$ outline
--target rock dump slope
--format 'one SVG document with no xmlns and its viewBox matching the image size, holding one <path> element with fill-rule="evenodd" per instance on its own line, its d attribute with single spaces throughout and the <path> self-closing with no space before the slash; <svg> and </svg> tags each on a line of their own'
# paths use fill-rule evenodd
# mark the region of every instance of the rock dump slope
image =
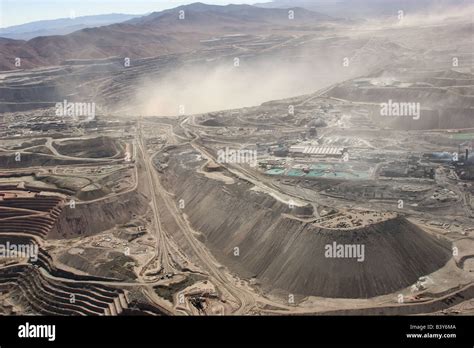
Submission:
<svg viewBox="0 0 474 348">
<path fill-rule="evenodd" d="M 398 216 L 360 228 L 323 228 L 318 224 L 291 217 L 291 211 L 288 206 L 263 193 L 251 191 L 252 185 L 240 180 L 230 186 L 194 172 L 200 163 L 191 161 L 184 163 L 181 159 L 180 163 L 171 161 L 164 179 L 165 186 L 186 202 L 184 211 L 193 228 L 202 234 L 202 240 L 212 251 L 219 261 L 241 276 L 248 278 L 256 277 L 266 290 L 281 290 L 292 294 L 309 295 L 336 298 L 368 298 L 393 292 L 415 283 L 419 277 L 432 273 L 445 265 L 451 256 L 449 243 L 433 237 L 402 217 Z M 325 254 L 326 246 L 335 243 L 344 245 L 348 244 L 363 245 L 365 254 L 362 263 L 353 258 L 328 258 Z M 238 257 L 234 254 L 238 247 Z"/>
</svg>

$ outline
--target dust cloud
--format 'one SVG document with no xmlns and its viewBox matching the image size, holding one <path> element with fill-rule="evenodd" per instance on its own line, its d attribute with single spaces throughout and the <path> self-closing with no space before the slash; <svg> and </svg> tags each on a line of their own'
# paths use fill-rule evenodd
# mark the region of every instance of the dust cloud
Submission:
<svg viewBox="0 0 474 348">
<path fill-rule="evenodd" d="M 229 56 L 217 58 L 211 62 L 202 60 L 198 63 L 193 62 L 165 73 L 158 79 L 142 79 L 129 106 L 136 113 L 146 116 L 170 116 L 182 114 L 193 114 L 255 106 L 273 100 L 284 99 L 311 93 L 336 83 L 367 74 L 373 73 L 383 60 L 378 49 L 375 54 L 364 55 L 357 66 L 343 67 L 342 60 L 346 57 L 352 58 L 358 55 L 358 51 L 364 52 L 364 43 L 359 47 L 353 47 L 352 43 L 362 39 L 370 41 L 371 35 L 379 36 L 385 32 L 390 33 L 390 29 L 400 29 L 411 26 L 435 25 L 453 17 L 470 17 L 474 6 L 438 11 L 434 8 L 427 9 L 422 13 L 405 13 L 402 21 L 398 21 L 395 15 L 392 21 L 372 18 L 357 24 L 351 23 L 334 27 L 335 33 L 348 41 L 340 45 L 322 44 L 300 46 L 299 50 L 292 47 L 284 47 L 276 54 L 262 56 L 257 54 L 240 57 L 239 66 L 234 66 L 234 58 Z"/>
<path fill-rule="evenodd" d="M 287 60 L 251 61 L 240 59 L 240 66 L 234 66 L 234 60 L 230 59 L 228 64 L 224 63 L 214 66 L 208 63 L 185 67 L 171 72 L 156 80 L 144 80 L 135 99 L 135 107 L 139 114 L 146 116 L 163 115 L 195 114 L 215 111 L 254 106 L 272 100 L 281 99 L 311 93 L 350 76 L 351 70 L 343 70 L 340 60 L 319 60 L 313 59 L 302 62 L 292 63 Z"/>
</svg>

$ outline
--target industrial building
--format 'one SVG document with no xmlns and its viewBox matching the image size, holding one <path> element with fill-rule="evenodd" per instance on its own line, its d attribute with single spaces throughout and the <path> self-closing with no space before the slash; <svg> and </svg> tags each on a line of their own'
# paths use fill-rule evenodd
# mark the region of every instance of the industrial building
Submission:
<svg viewBox="0 0 474 348">
<path fill-rule="evenodd" d="M 300 157 L 335 157 L 340 158 L 338 157 L 343 157 L 345 152 L 347 152 L 347 149 L 343 147 L 335 147 L 317 146 L 298 145 L 289 147 L 289 152 L 291 156 Z"/>
</svg>

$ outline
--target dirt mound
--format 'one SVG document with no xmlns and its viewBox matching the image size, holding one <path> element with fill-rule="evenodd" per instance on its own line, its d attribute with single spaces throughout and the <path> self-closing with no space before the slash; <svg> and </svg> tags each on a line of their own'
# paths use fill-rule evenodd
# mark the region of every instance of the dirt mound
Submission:
<svg viewBox="0 0 474 348">
<path fill-rule="evenodd" d="M 445 265 L 451 256 L 450 247 L 447 242 L 434 238 L 403 218 L 397 217 L 364 227 L 351 229 L 323 228 L 319 225 L 289 217 L 288 206 L 263 193 L 251 191 L 251 184 L 239 181 L 232 185 L 224 185 L 192 171 L 190 163 L 179 164 L 170 160 L 170 167 L 165 173 L 167 190 L 175 190 L 176 196 L 186 202 L 185 212 L 194 229 L 202 233 L 202 239 L 219 261 L 241 276 L 257 278 L 267 291 L 282 290 L 289 293 L 337 298 L 367 298 L 394 292 L 413 284 L 419 277 L 432 273 Z M 363 257 L 328 257 L 327 247 L 336 245 L 363 245 L 364 252 Z M 234 254 L 238 247 L 238 257 Z"/>
<path fill-rule="evenodd" d="M 129 192 L 124 194 L 108 198 L 88 204 L 79 204 L 72 208 L 66 206 L 55 225 L 48 235 L 50 239 L 74 238 L 80 235 L 94 235 L 116 226 L 130 221 L 136 215 L 144 214 L 147 210 L 147 199 L 141 194 L 134 192 Z"/>
<path fill-rule="evenodd" d="M 60 159 L 53 156 L 39 153 L 22 153 L 17 159 L 17 154 L 13 153 L 8 153 L 0 154 L 0 168 L 6 168 L 10 169 L 31 167 L 40 166 L 69 165 L 87 163 L 86 160 L 77 159 Z"/>
<path fill-rule="evenodd" d="M 83 158 L 107 158 L 115 156 L 119 153 L 119 148 L 113 139 L 101 135 L 100 137 L 94 138 L 74 140 L 70 140 L 58 142 L 54 142 L 54 146 L 62 155 Z"/>
<path fill-rule="evenodd" d="M 370 114 L 372 121 L 382 127 L 411 130 L 466 128 L 474 126 L 474 120 L 471 116 L 474 105 L 473 90 L 469 85 L 473 79 L 459 80 L 439 77 L 435 74 L 428 74 L 419 78 L 402 76 L 403 82 L 412 86 L 404 87 L 397 85 L 372 85 L 359 86 L 351 81 L 340 85 L 330 90 L 327 95 L 331 97 L 362 103 L 367 103 L 366 107 Z M 403 103 L 420 102 L 420 114 L 416 120 L 411 117 L 387 117 L 381 115 L 381 104 L 390 102 Z M 450 76 L 454 73 L 446 71 L 444 76 Z M 387 83 L 392 82 L 381 79 Z"/>
<path fill-rule="evenodd" d="M 107 187 L 100 186 L 95 184 L 91 184 L 81 189 L 77 194 L 77 196 L 80 200 L 85 201 L 89 201 L 97 199 L 105 196 L 111 192 Z"/>
<path fill-rule="evenodd" d="M 94 276 L 118 279 L 128 281 L 136 279 L 136 275 L 133 271 L 133 266 L 134 261 L 131 257 L 124 255 L 124 252 L 111 251 L 104 252 L 104 250 L 88 248 L 84 250 L 79 254 L 73 254 L 66 252 L 60 255 L 59 260 L 61 263 L 70 267 Z"/>
<path fill-rule="evenodd" d="M 224 125 L 222 123 L 215 119 L 209 119 L 207 120 L 202 122 L 201 125 L 211 127 L 223 127 Z"/>
</svg>

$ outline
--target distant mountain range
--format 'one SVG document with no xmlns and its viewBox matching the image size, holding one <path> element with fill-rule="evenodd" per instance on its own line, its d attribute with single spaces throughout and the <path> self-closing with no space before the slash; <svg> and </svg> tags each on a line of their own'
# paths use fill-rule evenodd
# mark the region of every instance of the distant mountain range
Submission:
<svg viewBox="0 0 474 348">
<path fill-rule="evenodd" d="M 65 18 L 50 20 L 45 20 L 32 22 L 20 25 L 13 26 L 0 29 L 0 37 L 19 40 L 28 40 L 39 36 L 62 35 L 68 34 L 78 30 L 90 27 L 97 27 L 126 21 L 140 16 L 136 15 L 118 14 L 107 14 L 103 15 L 84 16 L 74 18 Z"/>
<path fill-rule="evenodd" d="M 367 19 L 374 17 L 396 15 L 400 9 L 406 12 L 419 12 L 434 9 L 440 10 L 457 6 L 473 5 L 473 0 L 272 0 L 274 1 L 256 4 L 256 6 L 267 8 L 277 8 L 300 7 L 326 14 L 331 16 L 354 19 Z"/>
<path fill-rule="evenodd" d="M 186 52 L 202 47 L 202 41 L 217 35 L 241 33 L 274 33 L 274 29 L 294 28 L 295 26 L 314 25 L 321 22 L 332 21 L 331 17 L 301 8 L 294 8 L 295 20 L 289 20 L 288 9 L 262 8 L 249 5 L 234 5 L 220 6 L 195 3 L 137 18 L 121 23 L 79 30 L 66 35 L 43 36 L 24 41 L 0 38 L 0 70 L 15 69 L 15 58 L 21 58 L 21 68 L 29 68 L 39 66 L 57 65 L 66 60 L 75 59 L 99 59 L 113 57 L 124 57 L 139 58 Z M 184 13 L 184 19 L 180 19 L 180 13 Z"/>
</svg>

